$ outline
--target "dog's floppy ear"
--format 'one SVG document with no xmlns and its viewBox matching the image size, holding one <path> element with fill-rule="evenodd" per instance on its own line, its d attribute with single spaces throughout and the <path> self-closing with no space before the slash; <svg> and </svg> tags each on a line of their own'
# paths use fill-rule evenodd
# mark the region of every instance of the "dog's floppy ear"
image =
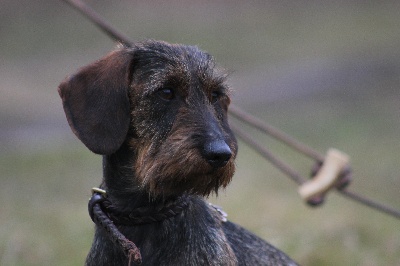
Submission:
<svg viewBox="0 0 400 266">
<path fill-rule="evenodd" d="M 121 49 L 111 53 L 98 61 L 79 70 L 76 74 L 69 77 L 60 84 L 58 91 L 63 102 L 64 109 L 69 125 L 74 133 L 89 149 L 95 153 L 104 155 L 113 153 L 121 146 L 125 139 L 127 134 L 130 122 L 130 107 L 128 94 L 130 82 L 130 73 L 133 53 L 126 49 Z"/>
</svg>

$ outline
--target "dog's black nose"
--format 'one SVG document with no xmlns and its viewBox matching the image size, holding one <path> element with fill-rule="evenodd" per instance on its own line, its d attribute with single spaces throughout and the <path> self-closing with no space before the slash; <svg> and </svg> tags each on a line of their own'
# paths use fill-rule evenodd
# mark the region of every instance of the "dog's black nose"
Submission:
<svg viewBox="0 0 400 266">
<path fill-rule="evenodd" d="M 229 160 L 231 158 L 232 154 L 230 147 L 228 146 L 224 140 L 215 140 L 217 141 L 212 141 L 205 144 L 204 149 L 204 156 L 212 167 L 217 168 L 225 166 Z"/>
</svg>

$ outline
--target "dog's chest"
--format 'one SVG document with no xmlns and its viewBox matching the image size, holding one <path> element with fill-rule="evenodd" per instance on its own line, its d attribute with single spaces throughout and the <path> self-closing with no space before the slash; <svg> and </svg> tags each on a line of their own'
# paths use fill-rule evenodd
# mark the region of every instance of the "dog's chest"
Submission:
<svg viewBox="0 0 400 266">
<path fill-rule="evenodd" d="M 138 243 L 141 250 L 144 265 L 237 265 L 237 259 L 222 229 L 221 225 L 222 221 L 218 214 L 204 202 L 198 202 L 189 206 L 189 210 L 178 217 L 169 221 L 165 221 L 158 225 L 153 225 L 145 226 L 141 232 L 136 231 L 132 239 L 139 236 L 143 239 Z M 150 234 L 144 234 L 145 230 Z"/>
</svg>

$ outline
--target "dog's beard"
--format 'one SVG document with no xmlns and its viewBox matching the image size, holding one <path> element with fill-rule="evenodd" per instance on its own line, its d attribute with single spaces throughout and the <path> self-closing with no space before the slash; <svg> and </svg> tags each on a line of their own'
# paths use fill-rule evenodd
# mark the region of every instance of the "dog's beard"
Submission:
<svg viewBox="0 0 400 266">
<path fill-rule="evenodd" d="M 213 168 L 201 155 L 198 149 L 184 144 L 192 142 L 178 141 L 175 140 L 169 143 L 164 143 L 159 147 L 153 143 L 138 145 L 142 148 L 137 149 L 137 155 L 134 167 L 135 174 L 135 178 L 139 183 L 143 190 L 147 190 L 152 197 L 160 197 L 177 196 L 186 193 L 207 196 L 213 193 L 218 193 L 219 188 L 225 188 L 230 182 L 235 171 L 235 165 L 234 161 L 236 152 L 234 154 L 224 167 L 217 168 Z"/>
</svg>

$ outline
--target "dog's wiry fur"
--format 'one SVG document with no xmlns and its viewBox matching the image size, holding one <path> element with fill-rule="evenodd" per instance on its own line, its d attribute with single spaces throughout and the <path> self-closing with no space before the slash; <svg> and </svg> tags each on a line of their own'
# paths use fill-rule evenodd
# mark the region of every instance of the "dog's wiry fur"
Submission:
<svg viewBox="0 0 400 266">
<path fill-rule="evenodd" d="M 144 265 L 288 265 L 295 264 L 286 255 L 244 229 L 230 222 L 223 222 L 218 212 L 202 198 L 227 186 L 234 173 L 237 144 L 227 122 L 227 110 L 230 102 L 229 89 L 225 82 L 225 74 L 215 66 L 212 57 L 193 46 L 175 45 L 157 41 L 147 41 L 135 44 L 132 48 L 120 48 L 94 63 L 81 69 L 78 73 L 66 79 L 58 88 L 68 121 L 73 131 L 90 150 L 103 156 L 104 177 L 102 187 L 107 190 L 108 199 L 119 209 L 127 210 L 171 200 L 185 193 L 190 195 L 188 205 L 180 214 L 159 222 L 135 226 L 119 226 L 119 230 L 140 248 Z M 94 242 L 86 261 L 86 265 L 128 265 L 128 259 L 119 247 L 112 242 L 103 228 L 96 227 Z"/>
</svg>

